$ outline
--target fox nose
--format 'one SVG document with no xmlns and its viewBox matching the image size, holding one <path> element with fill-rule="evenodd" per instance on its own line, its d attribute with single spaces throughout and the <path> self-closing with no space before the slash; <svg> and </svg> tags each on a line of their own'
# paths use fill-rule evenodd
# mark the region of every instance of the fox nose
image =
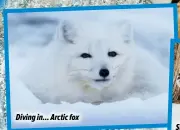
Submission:
<svg viewBox="0 0 180 130">
<path fill-rule="evenodd" d="M 100 69 L 99 74 L 101 77 L 106 78 L 109 74 L 109 70 L 105 68 L 104 69 Z"/>
</svg>

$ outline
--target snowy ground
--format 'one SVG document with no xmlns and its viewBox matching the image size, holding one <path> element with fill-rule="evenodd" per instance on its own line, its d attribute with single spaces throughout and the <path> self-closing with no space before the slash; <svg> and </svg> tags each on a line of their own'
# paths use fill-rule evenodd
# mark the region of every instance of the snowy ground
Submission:
<svg viewBox="0 0 180 130">
<path fill-rule="evenodd" d="M 67 123 L 51 122 L 50 123 L 44 122 L 38 123 L 40 122 L 33 123 L 27 122 L 22 124 L 18 122 L 12 121 L 12 127 L 31 127 L 54 126 L 52 127 L 59 126 L 75 125 L 73 126 L 82 125 L 96 125 L 139 124 L 164 123 L 167 123 L 167 112 L 168 114 L 167 105 L 167 98 L 168 94 L 163 94 L 143 102 L 139 99 L 131 99 L 124 101 L 115 103 L 107 104 L 103 104 L 99 106 L 94 106 L 86 104 L 80 103 L 74 104 L 70 104 L 64 103 L 59 105 L 47 104 L 41 104 L 39 100 L 35 98 L 32 94 L 22 83 L 18 78 L 17 75 L 21 70 L 27 64 L 33 60 L 32 55 L 34 52 L 38 52 L 39 47 L 46 45 L 48 40 L 53 32 L 53 30 L 49 30 L 54 27 L 59 18 L 65 18 L 69 19 L 72 15 L 67 12 L 63 12 L 66 14 L 61 13 L 57 14 L 57 13 L 46 14 L 46 16 L 51 16 L 47 18 L 52 20 L 43 19 L 47 22 L 40 27 L 36 25 L 38 24 L 32 22 L 28 23 L 26 18 L 17 18 L 17 15 L 9 17 L 9 40 L 10 44 L 14 45 L 12 50 L 10 50 L 10 62 L 11 84 L 11 109 L 12 119 L 14 119 L 14 114 L 24 112 L 24 114 L 29 113 L 42 113 L 46 115 L 50 113 L 68 112 L 72 112 L 80 114 L 83 119 L 79 122 L 74 123 L 72 122 Z M 130 19 L 133 23 L 135 27 L 136 31 L 136 39 L 137 43 L 155 55 L 160 61 L 164 66 L 168 68 L 169 52 L 169 47 L 170 39 L 174 36 L 173 29 L 173 20 L 172 9 L 148 9 L 146 10 L 117 11 L 107 12 L 104 16 L 99 13 L 92 11 L 88 15 L 83 12 L 81 13 L 74 13 L 73 16 L 74 17 L 78 18 L 83 16 L 83 18 L 95 18 L 104 20 L 109 19 L 113 20 L 121 18 L 128 16 L 127 19 Z M 33 17 L 27 14 L 27 19 Z M 35 15 L 34 13 L 33 18 L 38 16 L 41 14 Z M 41 19 L 39 22 L 42 24 Z M 31 55 L 29 58 L 29 53 Z"/>
</svg>

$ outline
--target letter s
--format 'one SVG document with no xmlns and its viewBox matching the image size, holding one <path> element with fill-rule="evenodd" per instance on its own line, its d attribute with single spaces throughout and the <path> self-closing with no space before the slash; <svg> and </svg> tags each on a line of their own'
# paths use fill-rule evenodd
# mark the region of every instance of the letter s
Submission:
<svg viewBox="0 0 180 130">
<path fill-rule="evenodd" d="M 177 124 L 176 126 L 176 130 L 180 130 L 180 124 Z"/>
</svg>

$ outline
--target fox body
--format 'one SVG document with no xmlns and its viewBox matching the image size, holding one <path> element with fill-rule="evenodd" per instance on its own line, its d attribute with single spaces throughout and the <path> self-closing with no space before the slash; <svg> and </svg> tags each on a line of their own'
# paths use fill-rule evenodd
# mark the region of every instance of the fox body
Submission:
<svg viewBox="0 0 180 130">
<path fill-rule="evenodd" d="M 26 68 L 21 75 L 21 79 L 33 93 L 36 96 L 43 102 L 60 103 L 63 101 L 71 103 L 82 102 L 96 104 L 107 102 L 121 101 L 130 97 L 138 97 L 142 99 L 146 99 L 164 92 L 168 92 L 168 70 L 160 64 L 158 60 L 147 51 L 136 44 L 133 37 L 134 32 L 131 24 L 128 20 L 123 20 L 119 22 L 103 22 L 103 23 L 96 21 L 71 21 L 65 20 L 59 24 L 55 32 L 53 39 L 49 45 L 40 50 L 33 63 Z"/>
</svg>

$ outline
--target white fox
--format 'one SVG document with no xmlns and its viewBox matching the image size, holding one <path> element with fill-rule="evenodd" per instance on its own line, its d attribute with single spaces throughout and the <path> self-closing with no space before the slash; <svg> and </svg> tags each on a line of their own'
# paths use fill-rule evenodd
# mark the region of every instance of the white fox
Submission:
<svg viewBox="0 0 180 130">
<path fill-rule="evenodd" d="M 21 79 L 33 93 L 37 97 L 43 102 L 57 103 L 57 104 L 63 101 L 71 103 L 82 102 L 95 104 L 99 104 L 105 102 L 111 102 L 124 100 L 130 97 L 137 97 L 144 100 L 150 97 L 155 96 L 164 92 L 168 93 L 168 69 L 162 66 L 159 61 L 148 52 L 136 44 L 133 38 L 133 28 L 130 22 L 126 20 L 123 20 L 119 22 L 109 22 L 87 21 L 86 20 L 80 21 L 69 21 L 65 20 L 64 22 L 60 23 L 55 33 L 54 38 L 51 43 L 36 56 L 35 61 L 26 68 L 21 75 Z"/>
</svg>

